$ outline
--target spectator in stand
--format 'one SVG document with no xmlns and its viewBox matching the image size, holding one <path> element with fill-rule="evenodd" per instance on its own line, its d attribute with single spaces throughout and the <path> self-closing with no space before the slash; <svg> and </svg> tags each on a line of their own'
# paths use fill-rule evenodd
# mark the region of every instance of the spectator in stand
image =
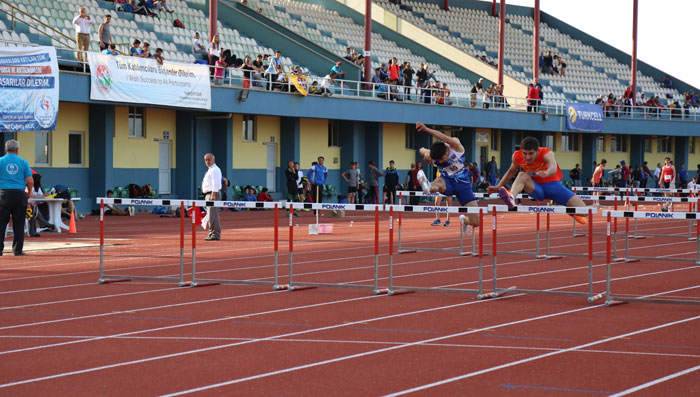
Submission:
<svg viewBox="0 0 700 397">
<path fill-rule="evenodd" d="M 150 52 L 150 45 L 148 42 L 144 42 L 142 46 L 142 51 L 140 57 L 145 58 L 151 58 L 152 56 L 152 54 Z"/>
<path fill-rule="evenodd" d="M 541 83 L 539 82 L 537 78 L 533 79 L 534 83 L 533 83 L 537 91 L 538 98 L 536 102 L 536 107 L 534 111 L 537 112 L 539 111 L 539 108 L 542 102 L 543 96 L 543 87 Z"/>
<path fill-rule="evenodd" d="M 134 56 L 139 57 L 142 55 L 143 51 L 140 47 L 141 43 L 140 40 L 136 39 L 133 42 L 132 46 L 130 49 L 130 56 Z"/>
<path fill-rule="evenodd" d="M 393 57 L 390 61 L 388 68 L 388 79 L 391 81 L 398 80 L 399 78 L 400 66 L 399 68 L 398 62 L 396 57 Z"/>
<path fill-rule="evenodd" d="M 661 84 L 662 89 L 663 88 L 673 88 L 673 83 L 667 74 Z"/>
<path fill-rule="evenodd" d="M 599 105 L 604 106 L 605 103 L 604 94 L 601 94 L 596 100 L 594 103 Z"/>
<path fill-rule="evenodd" d="M 453 105 L 453 101 L 451 99 L 450 100 L 451 92 L 450 88 L 448 88 L 446 83 L 443 83 L 442 86 L 441 90 L 444 94 L 444 104 L 449 105 Z"/>
<path fill-rule="evenodd" d="M 208 52 L 207 47 L 205 47 L 202 43 L 200 39 L 200 34 L 199 32 L 195 32 L 195 33 L 192 46 L 192 50 L 193 54 L 197 54 L 200 55 L 203 60 L 208 60 Z"/>
<path fill-rule="evenodd" d="M 342 64 L 339 60 L 331 69 L 330 72 L 332 72 L 336 74 L 334 75 L 338 78 L 342 80 L 345 76 L 345 72 L 342 70 L 341 65 Z"/>
<path fill-rule="evenodd" d="M 333 94 L 330 89 L 331 85 L 334 83 L 336 75 L 335 72 L 331 72 L 330 74 L 325 76 L 322 80 L 320 85 L 317 91 L 317 93 L 326 97 L 328 97 L 332 95 Z"/>
<path fill-rule="evenodd" d="M 562 77 L 565 77 L 566 75 L 566 69 L 567 65 L 560 56 L 555 56 L 555 58 L 559 67 L 559 72 Z"/>
<path fill-rule="evenodd" d="M 538 63 L 540 70 L 541 73 L 545 73 L 544 62 L 544 53 L 545 52 L 541 51 L 539 57 L 539 61 Z"/>
<path fill-rule="evenodd" d="M 496 160 L 495 156 L 492 156 L 491 160 L 486 164 L 486 177 L 488 181 L 489 181 L 491 185 L 495 185 L 499 182 L 496 178 L 496 174 L 498 173 L 498 169 Z"/>
<path fill-rule="evenodd" d="M 274 82 L 277 81 L 279 73 L 281 72 L 281 51 L 277 50 L 274 57 L 269 60 L 270 62 L 266 71 L 267 75 L 266 77 L 268 80 L 267 90 L 274 90 Z"/>
<path fill-rule="evenodd" d="M 91 25 L 97 23 L 86 13 L 86 9 L 81 7 L 79 10 L 79 14 L 73 19 L 73 23 L 76 27 L 76 37 L 77 49 L 80 51 L 89 51 L 90 41 Z M 78 52 L 77 57 L 79 62 L 83 62 L 88 59 L 84 56 L 82 52 Z"/>
<path fill-rule="evenodd" d="M 107 55 L 114 55 L 114 56 L 118 55 L 118 52 L 116 50 L 116 45 L 114 44 L 110 44 L 108 48 L 104 49 L 101 53 Z"/>
<path fill-rule="evenodd" d="M 252 75 L 254 69 L 251 62 L 250 56 L 246 55 L 242 64 L 239 69 L 243 70 L 243 79 L 242 88 L 250 88 Z M 225 66 L 225 64 L 221 66 Z M 217 72 L 218 74 L 218 69 Z"/>
<path fill-rule="evenodd" d="M 399 175 L 398 170 L 394 167 L 395 163 L 392 159 L 389 162 L 389 167 L 387 167 L 383 174 L 385 181 L 384 190 L 386 194 L 389 204 L 397 204 L 396 195 L 396 189 L 399 184 Z"/>
<path fill-rule="evenodd" d="M 212 39 L 211 43 L 208 45 L 207 50 L 209 58 L 209 65 L 214 66 L 216 65 L 216 61 L 218 61 L 221 55 L 222 47 L 221 49 L 220 39 L 217 33 Z M 211 74 L 214 75 L 214 70 L 215 69 L 211 68 Z"/>
<path fill-rule="evenodd" d="M 163 50 L 161 48 L 157 48 L 153 57 L 160 65 L 163 65 L 164 58 L 162 54 Z"/>
<path fill-rule="evenodd" d="M 416 95 L 420 98 L 419 102 L 424 100 L 421 96 L 422 92 L 428 78 L 428 74 L 426 66 L 422 63 L 421 63 L 415 73 L 416 79 Z"/>
<path fill-rule="evenodd" d="M 678 172 L 678 184 L 680 188 L 685 189 L 686 189 L 689 181 L 688 174 L 684 164 L 680 164 Z"/>
<path fill-rule="evenodd" d="M 477 95 L 482 95 L 484 91 L 483 86 L 483 78 L 480 78 L 477 83 L 475 83 L 471 89 L 470 94 L 470 105 L 472 108 L 476 107 L 477 101 Z"/>
<path fill-rule="evenodd" d="M 630 179 L 631 174 L 630 170 L 626 164 L 625 160 L 621 160 L 620 165 L 622 170 L 620 175 L 620 179 L 617 186 L 623 188 L 628 186 Z"/>
<path fill-rule="evenodd" d="M 104 16 L 104 21 L 100 25 L 98 29 L 98 33 L 99 45 L 100 51 L 103 51 L 109 48 L 109 46 L 112 42 L 110 20 L 111 22 L 111 15 L 108 14 Z"/>
<path fill-rule="evenodd" d="M 314 202 L 318 203 L 322 202 L 323 196 L 323 185 L 325 184 L 328 173 L 327 169 L 324 165 L 325 160 L 323 156 L 319 156 L 317 160 L 319 161 L 314 163 L 307 173 L 307 177 L 308 177 L 311 183 L 312 190 L 312 194 L 314 198 Z"/>
<path fill-rule="evenodd" d="M 411 89 L 413 82 L 413 76 L 415 72 L 411 67 L 410 62 L 405 62 L 402 71 L 403 75 L 404 91 L 405 97 L 407 101 L 412 101 L 410 94 Z"/>
<path fill-rule="evenodd" d="M 167 5 L 166 0 L 154 0 L 153 3 L 153 8 L 160 11 L 160 10 L 164 10 L 169 13 L 173 13 L 175 11 Z"/>
<path fill-rule="evenodd" d="M 379 204 L 379 194 L 378 190 L 379 178 L 383 175 L 381 171 L 378 170 L 373 160 L 368 162 L 369 174 L 369 178 L 368 182 L 369 188 L 369 193 L 371 200 L 371 204 Z"/>
<path fill-rule="evenodd" d="M 268 194 L 268 188 L 264 187 L 261 191 L 257 196 L 257 201 L 264 202 L 271 202 L 275 200 Z"/>
<path fill-rule="evenodd" d="M 578 187 L 581 186 L 581 177 L 582 171 L 579 164 L 576 164 L 574 168 L 570 171 L 570 177 L 572 181 L 573 185 Z"/>
<path fill-rule="evenodd" d="M 379 68 L 381 81 L 384 82 L 388 79 L 388 72 L 385 64 L 382 63 Z"/>
<path fill-rule="evenodd" d="M 546 55 L 544 57 L 543 61 L 544 73 L 551 74 L 552 74 L 553 70 L 553 57 L 551 51 L 547 51 Z"/>
<path fill-rule="evenodd" d="M 346 53 L 344 57 L 347 60 L 351 62 L 354 62 L 354 59 L 352 54 L 352 50 L 350 47 L 346 47 Z"/>
<path fill-rule="evenodd" d="M 532 83 L 528 85 L 527 102 L 528 100 L 527 112 L 530 112 L 537 111 L 537 103 L 539 99 L 539 93 L 536 87 L 535 87 Z"/>
<path fill-rule="evenodd" d="M 258 54 L 255 61 L 252 62 L 253 70 L 254 70 L 253 75 L 253 86 L 261 86 L 261 81 L 263 77 L 264 71 L 265 70 L 263 62 L 263 56 L 260 54 Z"/>
<path fill-rule="evenodd" d="M 486 109 L 488 109 L 492 104 L 494 93 L 495 86 L 496 85 L 492 84 L 486 89 L 486 91 L 483 97 L 482 107 Z"/>
</svg>

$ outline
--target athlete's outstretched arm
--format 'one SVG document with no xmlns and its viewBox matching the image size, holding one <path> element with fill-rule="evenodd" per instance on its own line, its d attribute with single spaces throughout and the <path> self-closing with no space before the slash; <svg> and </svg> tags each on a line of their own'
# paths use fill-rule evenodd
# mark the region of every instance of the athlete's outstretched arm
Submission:
<svg viewBox="0 0 700 397">
<path fill-rule="evenodd" d="M 511 179 L 515 177 L 518 171 L 519 167 L 513 159 L 509 168 L 496 186 L 490 186 L 487 188 L 487 192 L 490 193 L 498 192 L 499 189 L 507 184 Z"/>
<path fill-rule="evenodd" d="M 557 164 L 555 158 L 554 153 L 550 151 L 544 157 L 545 162 L 547 165 L 547 169 L 535 172 L 538 177 L 545 178 L 555 174 L 557 171 Z"/>
<path fill-rule="evenodd" d="M 458 152 L 464 152 L 465 150 L 461 143 L 459 139 L 455 137 L 450 137 L 437 130 L 431 129 L 427 127 L 421 122 L 416 122 L 416 130 L 420 132 L 426 132 L 436 138 L 446 143 L 454 150 Z"/>
<path fill-rule="evenodd" d="M 430 150 L 422 147 L 419 150 L 420 155 L 422 156 L 425 162 L 430 164 L 431 163 L 433 162 L 432 158 L 430 156 Z"/>
</svg>

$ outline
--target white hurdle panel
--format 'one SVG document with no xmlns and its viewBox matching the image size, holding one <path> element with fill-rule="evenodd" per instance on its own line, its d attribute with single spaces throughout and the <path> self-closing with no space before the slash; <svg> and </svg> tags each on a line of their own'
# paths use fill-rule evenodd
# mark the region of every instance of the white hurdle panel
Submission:
<svg viewBox="0 0 700 397">
<path fill-rule="evenodd" d="M 687 220 L 696 222 L 696 256 L 694 260 L 689 258 L 680 258 L 637 256 L 629 256 L 629 246 L 626 243 L 625 261 L 648 259 L 649 260 L 694 262 L 696 266 L 700 266 L 700 232 L 700 213 L 696 212 L 664 212 L 642 211 L 612 211 L 604 210 L 603 215 L 607 221 L 607 254 L 606 285 L 606 305 L 610 306 L 618 302 L 635 302 L 666 303 L 683 304 L 700 305 L 700 300 L 669 299 L 665 299 L 642 297 L 614 296 L 611 290 L 611 266 L 615 261 L 612 255 L 611 244 L 611 227 L 612 219 L 622 218 L 629 219 L 656 219 L 661 220 L 676 219 Z"/>
<path fill-rule="evenodd" d="M 675 189 L 653 188 L 640 188 L 626 187 L 622 188 L 618 187 L 577 187 L 572 187 L 572 189 L 588 192 L 616 192 L 649 193 L 697 193 L 698 189 Z"/>
</svg>

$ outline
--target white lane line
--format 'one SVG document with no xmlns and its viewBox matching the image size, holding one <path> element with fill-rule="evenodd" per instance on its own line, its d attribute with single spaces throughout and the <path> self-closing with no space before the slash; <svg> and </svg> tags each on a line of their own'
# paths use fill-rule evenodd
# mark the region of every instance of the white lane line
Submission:
<svg viewBox="0 0 700 397">
<path fill-rule="evenodd" d="M 576 346 L 558 351 L 548 353 L 496 366 L 473 372 L 435 382 L 412 388 L 386 395 L 388 397 L 393 397 L 424 390 L 446 384 L 503 369 L 557 355 L 582 349 L 608 342 L 636 335 L 643 333 L 657 330 L 676 325 L 698 320 L 700 316 L 696 316 L 687 318 L 646 328 L 641 330 L 634 331 L 608 338 Z"/>
<path fill-rule="evenodd" d="M 165 336 L 125 336 L 121 337 L 112 337 L 112 339 L 165 342 L 173 341 L 178 342 L 199 341 L 253 341 L 257 338 L 247 337 L 200 337 L 178 336 L 171 337 Z M 306 344 L 339 344 L 362 345 L 405 345 L 405 342 L 366 340 L 311 339 L 279 338 L 270 342 L 280 342 Z M 470 344 L 448 343 L 425 343 L 424 346 L 434 347 L 495 349 L 534 351 L 558 351 L 564 348 L 540 347 L 509 345 Z M 684 358 L 700 358 L 700 354 L 667 353 L 589 349 L 581 349 L 576 352 L 591 353 L 633 355 Z M 94 336 L 82 335 L 3 335 L 0 339 L 82 339 L 87 340 L 94 339 Z"/>
<path fill-rule="evenodd" d="M 612 395 L 611 397 L 618 397 L 627 395 L 650 387 L 663 382 L 685 375 L 696 371 L 700 370 L 700 365 L 694 367 L 665 376 L 637 386 L 620 392 Z"/>
</svg>

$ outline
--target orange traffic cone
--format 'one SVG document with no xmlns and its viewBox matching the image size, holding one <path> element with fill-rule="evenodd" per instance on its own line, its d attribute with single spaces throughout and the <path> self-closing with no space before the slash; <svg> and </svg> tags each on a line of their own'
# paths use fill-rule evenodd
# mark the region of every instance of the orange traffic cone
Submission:
<svg viewBox="0 0 700 397">
<path fill-rule="evenodd" d="M 75 221 L 74 212 L 71 212 L 71 216 L 69 225 L 69 229 L 68 233 L 70 234 L 74 234 L 77 233 L 77 230 Z"/>
</svg>

